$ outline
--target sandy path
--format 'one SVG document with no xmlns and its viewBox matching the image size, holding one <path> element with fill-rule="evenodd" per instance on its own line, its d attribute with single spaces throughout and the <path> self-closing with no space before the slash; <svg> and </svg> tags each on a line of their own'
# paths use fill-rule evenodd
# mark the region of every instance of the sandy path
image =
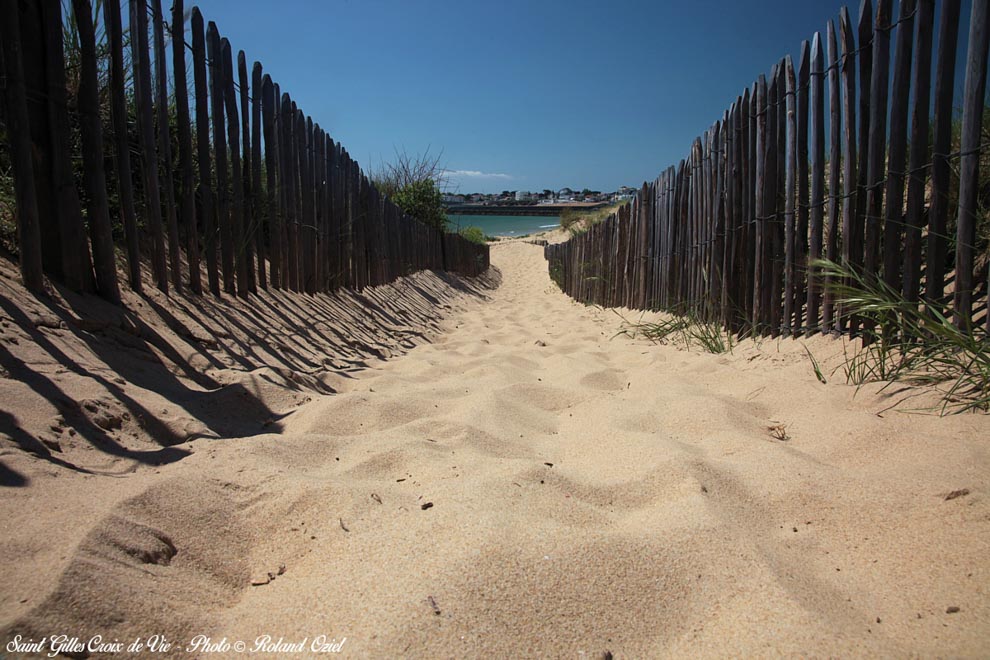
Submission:
<svg viewBox="0 0 990 660">
<path fill-rule="evenodd" d="M 279 535 L 254 557 L 255 566 L 285 562 L 292 568 L 270 585 L 253 589 L 222 617 L 221 634 L 248 640 L 263 632 L 290 640 L 318 634 L 347 638 L 351 651 L 376 655 L 599 654 L 608 649 L 621 655 L 797 653 L 983 653 L 989 648 L 987 474 L 986 419 L 877 418 L 875 401 L 866 396 L 851 402 L 849 388 L 823 389 L 800 360 L 774 384 L 771 364 L 752 368 L 748 356 L 717 359 L 616 338 L 616 315 L 573 303 L 549 283 L 540 247 L 517 243 L 492 250 L 505 279 L 490 302 L 463 316 L 445 338 L 365 375 L 352 393 L 311 405 L 292 420 L 286 432 L 338 437 L 340 460 L 291 480 L 296 493 Z M 769 439 L 766 424 L 790 415 L 792 441 Z M 981 494 L 947 501 L 939 495 L 962 486 Z"/>
<path fill-rule="evenodd" d="M 572 302 L 549 282 L 540 247 L 514 242 L 492 248 L 504 281 L 487 302 L 472 302 L 439 341 L 357 374 L 345 392 L 315 400 L 287 418 L 283 434 L 197 444 L 198 452 L 150 478 L 145 492 L 122 506 L 88 538 L 36 628 L 53 622 L 147 636 L 151 620 L 186 640 L 196 632 L 252 644 L 260 634 L 292 642 L 324 635 L 357 656 L 600 656 L 606 649 L 621 657 L 760 655 L 984 655 L 990 647 L 990 531 L 988 427 L 986 416 L 934 417 L 878 412 L 891 402 L 878 394 L 816 381 L 797 342 L 740 346 L 732 356 L 701 355 L 618 336 L 619 316 Z M 248 582 L 282 565 L 286 571 L 261 587 Z M 786 423 L 789 441 L 771 439 L 767 425 Z M 96 601 L 95 614 L 72 614 L 73 603 Z M 839 348 L 819 339 L 824 361 Z M 965 487 L 969 494 L 946 500 L 946 494 Z M 120 560 L 126 557 L 143 556 L 137 568 Z"/>
</svg>

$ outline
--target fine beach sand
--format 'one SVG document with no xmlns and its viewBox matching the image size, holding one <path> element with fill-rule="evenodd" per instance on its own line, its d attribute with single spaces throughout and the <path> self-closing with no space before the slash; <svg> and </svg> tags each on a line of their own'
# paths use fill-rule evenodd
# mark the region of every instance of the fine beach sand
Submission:
<svg viewBox="0 0 990 660">
<path fill-rule="evenodd" d="M 122 318 L 61 324 L 56 313 L 17 302 L 10 268 L 5 272 L 0 396 L 4 397 L 0 466 L 6 487 L 0 488 L 0 641 L 58 633 L 127 641 L 157 633 L 182 646 L 198 634 L 252 644 L 261 634 L 289 643 L 324 635 L 357 657 L 660 656 L 986 656 L 990 651 L 990 417 L 966 414 L 946 418 L 903 412 L 929 400 L 903 389 L 847 386 L 838 372 L 820 384 L 804 351 L 808 346 L 829 376 L 842 359 L 842 341 L 823 338 L 740 343 L 730 355 L 701 354 L 616 333 L 640 313 L 604 310 L 575 303 L 551 284 L 540 246 L 505 240 L 492 246 L 493 276 L 469 283 L 424 273 L 376 292 L 318 299 L 266 294 L 261 318 L 237 302 L 215 315 L 148 295 L 158 321 L 135 335 Z M 47 461 L 25 452 L 34 437 L 59 446 Z M 100 423 L 102 449 L 88 450 L 87 420 Z M 149 359 L 136 368 L 140 349 L 129 337 L 151 344 Z M 787 439 L 775 439 L 769 427 L 784 427 Z"/>
</svg>

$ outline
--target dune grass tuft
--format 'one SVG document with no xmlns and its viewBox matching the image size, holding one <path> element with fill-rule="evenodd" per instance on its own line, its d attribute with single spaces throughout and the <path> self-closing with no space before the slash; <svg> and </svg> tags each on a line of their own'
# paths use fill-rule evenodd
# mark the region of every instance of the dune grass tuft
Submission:
<svg viewBox="0 0 990 660">
<path fill-rule="evenodd" d="M 832 292 L 846 318 L 853 316 L 872 321 L 873 328 L 864 333 L 862 345 L 852 350 L 846 348 L 844 363 L 841 367 L 848 382 L 852 384 L 886 381 L 934 387 L 942 397 L 936 410 L 941 414 L 990 409 L 990 340 L 982 327 L 959 328 L 938 307 L 924 308 L 908 300 L 877 277 L 865 275 L 847 265 L 820 259 L 812 264 L 828 278 L 825 286 Z"/>
<path fill-rule="evenodd" d="M 617 211 L 625 202 L 620 202 L 590 209 L 585 207 L 564 209 L 560 215 L 560 226 L 574 236 L 584 233 L 592 226 L 606 219 Z"/>
<path fill-rule="evenodd" d="M 623 325 L 619 332 L 633 338 L 640 336 L 656 343 L 680 345 L 686 349 L 699 348 L 709 353 L 716 354 L 731 353 L 736 340 L 733 334 L 724 329 L 720 323 L 712 321 L 706 321 L 693 313 L 689 312 L 652 322 L 631 322 L 623 318 Z"/>
</svg>

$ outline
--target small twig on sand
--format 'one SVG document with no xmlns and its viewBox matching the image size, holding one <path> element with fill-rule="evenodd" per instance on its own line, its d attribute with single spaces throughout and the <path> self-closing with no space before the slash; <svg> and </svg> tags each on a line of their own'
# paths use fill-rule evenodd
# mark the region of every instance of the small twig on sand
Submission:
<svg viewBox="0 0 990 660">
<path fill-rule="evenodd" d="M 786 441 L 790 439 L 790 437 L 787 432 L 785 424 L 777 424 L 766 427 L 772 437 L 780 441 Z"/>
</svg>

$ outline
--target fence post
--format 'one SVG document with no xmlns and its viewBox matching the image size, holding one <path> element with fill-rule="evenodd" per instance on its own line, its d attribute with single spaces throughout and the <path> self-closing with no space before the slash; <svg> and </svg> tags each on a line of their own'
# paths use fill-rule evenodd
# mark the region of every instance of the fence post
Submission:
<svg viewBox="0 0 990 660">
<path fill-rule="evenodd" d="M 785 65 L 787 122 L 786 127 L 786 152 L 785 211 L 785 262 L 784 277 L 785 281 L 783 317 L 780 327 L 783 334 L 790 334 L 794 309 L 796 266 L 796 221 L 795 212 L 796 190 L 797 130 L 797 120 L 796 77 L 791 58 L 787 56 Z"/>
<path fill-rule="evenodd" d="M 808 242 L 809 234 L 809 200 L 810 196 L 809 181 L 809 149 L 808 142 L 809 118 L 810 62 L 811 54 L 809 41 L 805 40 L 802 43 L 797 73 L 796 87 L 797 171 L 797 192 L 795 230 L 794 283 L 792 330 L 794 336 L 808 333 L 805 323 L 805 306 L 808 300 L 809 270 L 808 266 L 809 250 Z"/>
<path fill-rule="evenodd" d="M 109 84 L 110 102 L 121 221 L 124 228 L 128 267 L 129 285 L 133 291 L 140 293 L 143 287 L 141 277 L 141 262 L 132 177 L 125 88 L 125 76 L 123 58 L 123 44 L 120 8 L 119 3 L 103 2 L 104 18 L 110 55 Z"/>
<path fill-rule="evenodd" d="M 839 86 L 839 67 L 837 37 L 833 20 L 827 23 L 827 37 L 829 104 L 830 121 L 829 126 L 830 141 L 829 160 L 828 216 L 824 252 L 825 258 L 832 262 L 837 261 L 839 252 L 839 231 L 840 211 L 839 207 L 842 153 L 841 138 L 841 116 Z M 834 323 L 834 312 L 835 300 L 829 276 L 825 275 L 822 279 L 824 290 L 820 331 L 825 334 L 830 332 Z"/>
<path fill-rule="evenodd" d="M 727 218 L 726 197 L 729 193 L 727 189 L 727 152 L 729 125 L 729 114 L 726 110 L 721 121 L 716 123 L 716 132 L 713 153 L 715 154 L 716 176 L 714 191 L 715 234 L 714 251 L 711 270 L 715 286 L 712 291 L 712 300 L 717 311 L 716 318 L 723 324 L 728 324 L 728 316 L 725 309 L 727 264 L 726 260 L 727 248 Z"/>
<path fill-rule="evenodd" d="M 165 179 L 163 184 L 166 202 L 168 251 L 173 284 L 177 293 L 182 291 L 181 265 L 171 152 L 170 124 L 169 119 L 169 101 L 164 39 L 164 27 L 161 0 L 151 0 L 153 12 L 153 25 L 156 78 L 156 107 L 158 122 L 158 140 L 159 150 L 158 157 L 162 162 Z"/>
<path fill-rule="evenodd" d="M 63 27 L 60 6 L 53 3 L 40 3 L 39 8 L 43 24 L 48 121 L 50 131 L 52 176 L 60 239 L 62 280 L 73 291 L 93 291 L 93 274 L 88 245 L 85 234 L 80 198 L 75 183 L 72 168 L 63 45 Z"/>
<path fill-rule="evenodd" d="M 932 30 L 934 15 L 934 0 L 918 0 L 917 15 L 917 42 L 915 50 L 913 87 L 915 91 L 912 118 L 906 226 L 904 252 L 903 293 L 906 299 L 915 303 L 919 300 L 921 267 L 921 231 L 924 224 L 924 214 L 926 173 L 932 156 L 929 147 L 930 74 L 931 68 Z"/>
<path fill-rule="evenodd" d="M 732 216 L 732 234 L 731 267 L 729 273 L 730 308 L 731 330 L 737 332 L 741 331 L 745 324 L 744 292 L 745 288 L 745 262 L 743 254 L 746 248 L 746 233 L 748 225 L 745 202 L 746 196 L 745 186 L 746 174 L 747 135 L 748 119 L 748 90 L 741 96 L 737 97 L 732 120 L 732 197 L 733 203 L 730 208 Z"/>
<path fill-rule="evenodd" d="M 915 0 L 900 0 L 900 8 L 895 46 L 895 57 L 893 69 L 893 83 L 890 102 L 890 125 L 887 150 L 888 157 L 885 212 L 883 234 L 883 280 L 891 290 L 900 292 L 902 279 L 901 264 L 903 257 L 902 247 L 904 232 L 902 228 L 907 137 L 908 102 L 911 68 Z"/>
<path fill-rule="evenodd" d="M 234 271 L 236 275 L 236 294 L 241 297 L 247 297 L 250 291 L 248 283 L 246 237 L 244 213 L 244 184 L 241 159 L 237 97 L 234 86 L 232 50 L 228 40 L 224 37 L 220 43 L 223 73 L 223 98 L 227 119 L 227 139 L 230 150 L 232 197 L 231 218 Z"/>
<path fill-rule="evenodd" d="M 265 211 L 262 207 L 261 164 L 261 145 L 262 123 L 261 116 L 262 94 L 262 65 L 255 60 L 252 67 L 251 94 L 251 124 L 252 128 L 251 145 L 251 166 L 252 214 L 254 221 L 254 231 L 257 260 L 257 284 L 264 290 L 268 289 L 265 260 L 266 251 Z"/>
<path fill-rule="evenodd" d="M 951 148 L 953 112 L 954 76 L 960 14 L 960 0 L 943 0 L 940 19 L 938 42 L 938 57 L 935 86 L 931 191 L 925 282 L 925 303 L 928 310 L 943 312 L 945 300 L 945 275 L 948 246 L 947 225 L 950 175 L 951 171 L 948 154 Z"/>
<path fill-rule="evenodd" d="M 954 320 L 957 326 L 969 330 L 971 323 L 973 290 L 975 286 L 974 259 L 974 246 L 976 239 L 975 215 L 978 211 L 980 146 L 982 137 L 982 122 L 985 103 L 988 45 L 990 38 L 990 13 L 987 0 L 974 0 L 971 13 L 960 148 L 961 153 L 960 162 L 959 204 L 957 220 L 956 253 L 956 280 L 954 302 Z M 986 325 L 990 330 L 990 312 L 987 313 Z"/>
<path fill-rule="evenodd" d="M 882 187 L 884 182 L 886 147 L 886 129 L 888 94 L 891 0 L 878 0 L 873 36 L 873 61 L 870 94 L 870 122 L 869 137 L 870 149 L 867 175 L 866 234 L 864 268 L 866 278 L 879 277 L 879 261 L 881 230 L 881 216 L 883 208 L 883 194 Z M 875 324 L 866 318 L 863 324 L 865 331 L 869 332 Z"/>
<path fill-rule="evenodd" d="M 292 291 L 298 291 L 298 278 L 296 244 L 296 172 L 297 172 L 293 134 L 295 133 L 294 126 L 294 117 L 291 100 L 287 94 L 282 94 L 280 147 L 282 152 L 282 170 L 284 181 L 285 212 L 286 266 L 286 271 L 283 275 L 283 286 Z"/>
<path fill-rule="evenodd" d="M 36 196 L 25 85 L 22 64 L 22 57 L 17 0 L 0 0 L 0 32 L 2 39 L 4 74 L 6 78 L 5 100 L 8 137 L 10 143 L 17 208 L 17 231 L 21 273 L 24 286 L 32 292 L 39 293 L 43 291 L 43 280 L 39 215 Z"/>
<path fill-rule="evenodd" d="M 228 155 L 226 131 L 224 91 L 225 85 L 220 36 L 215 24 L 212 20 L 207 27 L 207 47 L 210 69 L 210 91 L 216 177 L 216 204 L 219 228 L 221 261 L 224 293 L 235 294 L 233 234 L 231 226 L 231 211 L 228 193 Z"/>
<path fill-rule="evenodd" d="M 220 288 L 217 257 L 217 247 L 216 208 L 212 185 L 212 174 L 210 140 L 209 100 L 207 91 L 206 40 L 204 33 L 203 18 L 197 6 L 192 11 L 191 22 L 195 93 L 196 97 L 196 121 L 199 182 L 198 188 L 200 200 L 199 213 L 203 228 L 203 248 L 206 253 L 206 258 L 209 290 L 216 296 L 220 296 Z"/>
<path fill-rule="evenodd" d="M 274 120 L 277 111 L 273 84 L 269 75 L 265 73 L 262 83 L 262 117 L 265 147 L 266 191 L 268 225 L 270 241 L 270 270 L 269 275 L 272 288 L 281 288 L 281 233 L 276 195 L 278 162 L 277 145 Z"/>
<path fill-rule="evenodd" d="M 302 264 L 303 270 L 302 288 L 307 294 L 315 294 L 315 241 L 314 166 L 314 156 L 315 144 L 312 118 L 304 117 L 300 109 L 299 118 L 301 130 L 299 146 L 301 154 L 301 174 L 303 213 L 300 246 L 303 252 Z"/>
<path fill-rule="evenodd" d="M 199 238 L 195 206 L 194 178 L 192 158 L 192 141 L 185 57 L 184 0 L 173 0 L 171 37 L 172 41 L 173 66 L 180 175 L 179 208 L 181 226 L 186 232 L 190 288 L 193 293 L 198 294 L 202 293 L 200 269 Z"/>
<path fill-rule="evenodd" d="M 871 118 L 870 91 L 872 83 L 873 49 L 872 28 L 873 12 L 871 0 L 862 0 L 857 27 L 857 42 L 859 46 L 859 106 L 856 213 L 855 226 L 856 233 L 851 252 L 854 258 L 850 265 L 858 271 L 862 273 L 865 261 L 865 240 L 867 205 L 868 197 L 867 192 L 870 146 L 870 130 Z M 849 318 L 849 331 L 851 335 L 857 334 L 860 321 L 856 316 Z"/>
<path fill-rule="evenodd" d="M 135 91 L 141 146 L 141 161 L 144 186 L 145 209 L 153 245 L 152 268 L 157 287 L 168 295 L 168 279 L 165 242 L 162 223 L 157 154 L 155 147 L 151 73 L 147 31 L 147 10 L 143 0 L 130 0 L 131 34 L 131 44 Z"/>
<path fill-rule="evenodd" d="M 774 172 L 772 198 L 774 205 L 774 218 L 770 226 L 772 237 L 770 260 L 771 268 L 771 285 L 769 291 L 768 309 L 770 313 L 768 323 L 772 337 L 780 336 L 783 327 L 784 259 L 784 239 L 785 229 L 783 199 L 783 193 L 786 187 L 786 111 L 785 98 L 786 90 L 785 61 L 781 60 L 775 68 L 775 81 L 774 122 L 772 136 L 774 143 Z"/>
<path fill-rule="evenodd" d="M 246 290 L 253 293 L 257 292 L 254 269 L 254 248 L 256 229 L 254 194 L 252 187 L 251 114 L 250 94 L 255 94 L 254 88 L 249 88 L 245 52 L 240 50 L 237 57 L 238 77 L 238 93 L 240 104 L 241 139 L 243 144 L 242 155 L 242 185 L 244 197 L 243 214 L 242 244 L 238 249 L 244 252 L 243 264 Z"/>
<path fill-rule="evenodd" d="M 83 161 L 84 182 L 88 199 L 87 207 L 97 287 L 100 296 L 115 304 L 120 304 L 120 293 L 117 278 L 114 248 L 107 195 L 102 144 L 102 128 L 100 120 L 96 46 L 90 0 L 73 0 L 73 9 L 79 36 L 80 52 L 80 81 L 78 95 Z"/>
<path fill-rule="evenodd" d="M 744 238 L 742 266 L 742 297 L 744 304 L 743 314 L 746 324 L 755 329 L 753 317 L 755 310 L 754 298 L 755 292 L 756 206 L 758 195 L 756 171 L 757 167 L 757 127 L 758 101 L 757 96 L 759 85 L 757 80 L 751 87 L 744 90 L 744 113 L 742 119 L 743 142 L 741 146 L 743 153 L 743 187 L 745 203 L 744 228 L 743 234 Z"/>
<path fill-rule="evenodd" d="M 841 39 L 841 67 L 843 102 L 842 112 L 845 155 L 843 162 L 843 175 L 842 226 L 843 244 L 842 248 L 843 260 L 848 267 L 858 262 L 856 256 L 861 246 L 862 228 L 859 224 L 855 209 L 857 191 L 856 146 L 856 112 L 855 93 L 856 71 L 855 67 L 856 47 L 850 18 L 847 8 L 840 10 L 839 28 Z M 840 305 L 835 308 L 834 330 L 843 333 L 847 324 L 844 311 Z"/>
</svg>

